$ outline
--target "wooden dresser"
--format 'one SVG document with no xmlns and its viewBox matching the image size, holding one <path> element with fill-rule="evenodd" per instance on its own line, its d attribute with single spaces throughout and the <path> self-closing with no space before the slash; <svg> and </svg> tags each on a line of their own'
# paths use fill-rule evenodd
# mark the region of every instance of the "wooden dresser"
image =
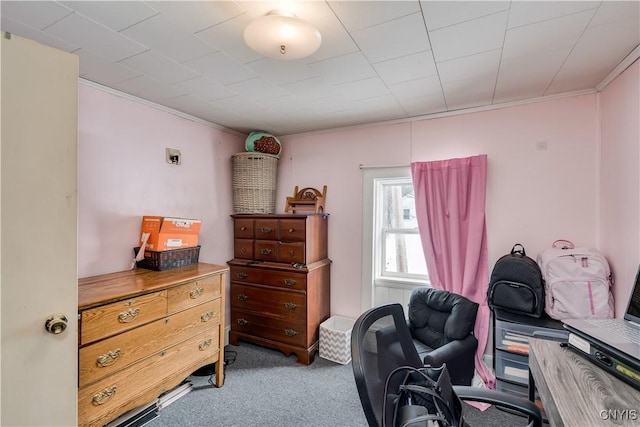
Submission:
<svg viewBox="0 0 640 427">
<path fill-rule="evenodd" d="M 198 368 L 216 362 L 215 381 L 218 388 L 223 385 L 224 346 L 224 290 L 227 267 L 201 263 L 196 265 L 163 271 L 155 271 L 139 269 L 79 279 L 79 357 L 78 424 L 82 426 L 101 426 L 129 410 L 153 401 L 162 393 L 178 385 Z"/>
<path fill-rule="evenodd" d="M 310 365 L 318 348 L 319 325 L 330 316 L 330 261 L 327 257 L 327 214 L 277 214 L 265 215 L 239 214 L 232 216 L 234 223 L 234 259 L 229 261 L 231 286 L 230 296 L 231 320 L 230 343 L 236 345 L 243 340 L 279 350 L 287 355 L 296 354 L 299 363 Z"/>
</svg>

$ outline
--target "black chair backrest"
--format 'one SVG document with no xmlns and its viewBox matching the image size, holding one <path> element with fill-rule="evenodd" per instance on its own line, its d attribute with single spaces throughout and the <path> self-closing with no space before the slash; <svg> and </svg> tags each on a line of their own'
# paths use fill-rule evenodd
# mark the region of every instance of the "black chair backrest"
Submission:
<svg viewBox="0 0 640 427">
<path fill-rule="evenodd" d="M 368 310 L 358 318 L 353 327 L 351 339 L 352 365 L 357 388 L 363 409 L 370 427 L 379 427 L 390 424 L 392 408 L 386 408 L 385 415 L 387 422 L 383 424 L 383 409 L 385 402 L 385 383 L 390 373 L 395 369 L 402 366 L 408 366 L 419 368 L 423 366 L 422 362 L 416 350 L 406 322 L 403 307 L 399 304 L 390 304 Z M 394 385 L 390 384 L 389 389 L 393 390 Z"/>
<path fill-rule="evenodd" d="M 460 295 L 443 290 L 426 288 L 417 288 L 412 292 L 408 309 L 408 316 L 411 328 L 413 328 L 415 337 L 432 348 L 437 348 L 452 341 L 464 339 L 468 335 L 473 333 L 478 308 L 478 304 Z"/>
</svg>

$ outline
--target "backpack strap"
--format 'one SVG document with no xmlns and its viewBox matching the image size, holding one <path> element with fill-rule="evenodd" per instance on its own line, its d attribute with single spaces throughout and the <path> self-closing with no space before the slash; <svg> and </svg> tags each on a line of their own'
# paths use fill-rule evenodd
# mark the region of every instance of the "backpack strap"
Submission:
<svg viewBox="0 0 640 427">
<path fill-rule="evenodd" d="M 574 243 L 568 240 L 559 239 L 559 240 L 554 241 L 552 245 L 553 248 L 570 249 L 574 249 L 575 247 Z"/>
<path fill-rule="evenodd" d="M 523 256 L 526 256 L 525 250 L 522 244 L 516 243 L 513 247 L 510 253 L 512 255 L 519 254 Z M 519 249 L 517 249 L 515 248 L 519 247 Z"/>
</svg>

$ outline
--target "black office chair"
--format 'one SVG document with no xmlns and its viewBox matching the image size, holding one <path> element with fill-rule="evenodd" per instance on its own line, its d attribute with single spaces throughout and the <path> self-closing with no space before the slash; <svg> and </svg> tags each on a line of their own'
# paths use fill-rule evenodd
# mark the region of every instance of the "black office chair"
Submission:
<svg viewBox="0 0 640 427">
<path fill-rule="evenodd" d="M 423 365 L 415 347 L 408 327 L 403 308 L 400 304 L 390 304 L 368 310 L 357 319 L 352 330 L 351 342 L 352 366 L 359 396 L 369 427 L 393 427 L 394 401 L 386 396 L 397 394 L 401 383 L 399 376 L 391 376 L 392 382 L 386 383 L 390 373 L 399 368 L 405 366 L 422 369 Z M 498 391 L 466 386 L 453 386 L 454 393 L 450 407 L 456 408 L 460 426 L 466 426 L 462 414 L 462 408 L 455 400 L 483 402 L 507 408 L 528 417 L 528 427 L 542 427 L 542 417 L 539 409 L 529 400 Z"/>
<path fill-rule="evenodd" d="M 413 290 L 408 305 L 408 312 L 409 328 L 420 357 L 425 365 L 438 366 L 446 363 L 453 384 L 470 386 L 474 375 L 474 361 L 478 342 L 473 333 L 478 309 L 478 304 L 462 296 L 448 291 L 424 287 L 420 287 Z"/>
</svg>

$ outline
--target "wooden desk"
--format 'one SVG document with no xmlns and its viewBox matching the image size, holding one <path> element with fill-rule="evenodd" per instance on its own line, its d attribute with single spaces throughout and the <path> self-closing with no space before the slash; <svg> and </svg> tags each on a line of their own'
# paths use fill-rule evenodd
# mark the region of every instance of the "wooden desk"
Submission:
<svg viewBox="0 0 640 427">
<path fill-rule="evenodd" d="M 640 392 L 569 349 L 560 347 L 558 342 L 536 339 L 531 338 L 530 343 L 529 366 L 529 387 L 531 396 L 534 384 L 537 389 L 551 426 L 640 426 Z"/>
</svg>

